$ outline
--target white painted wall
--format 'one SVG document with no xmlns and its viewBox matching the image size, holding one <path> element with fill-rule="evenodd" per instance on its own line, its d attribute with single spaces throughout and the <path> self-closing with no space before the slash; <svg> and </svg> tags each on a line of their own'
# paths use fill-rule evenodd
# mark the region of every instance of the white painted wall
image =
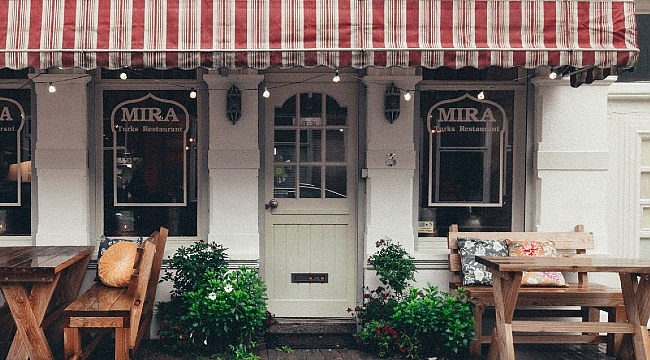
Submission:
<svg viewBox="0 0 650 360">
<path fill-rule="evenodd" d="M 89 245 L 91 217 L 94 212 L 90 211 L 90 191 L 92 187 L 89 181 L 88 156 L 89 152 L 88 135 L 89 118 L 93 118 L 88 101 L 88 93 L 87 84 L 92 78 L 83 74 L 40 74 L 34 78 L 36 97 L 34 102 L 36 105 L 35 118 L 36 139 L 34 157 L 35 174 L 33 180 L 37 185 L 36 205 L 38 210 L 36 229 L 33 229 L 36 245 Z M 57 91 L 51 94 L 48 90 L 50 82 L 56 86 Z"/>
</svg>

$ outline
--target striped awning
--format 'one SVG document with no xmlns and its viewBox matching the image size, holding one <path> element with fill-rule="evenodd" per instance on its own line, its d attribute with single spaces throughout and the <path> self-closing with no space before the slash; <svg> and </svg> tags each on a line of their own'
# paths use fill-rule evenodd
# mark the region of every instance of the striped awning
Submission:
<svg viewBox="0 0 650 360">
<path fill-rule="evenodd" d="M 6 44 L 0 51 L 0 66 L 14 69 L 62 67 L 98 68 L 145 67 L 160 68 L 255 68 L 307 66 L 354 67 L 410 67 L 414 66 L 459 68 L 469 66 L 484 68 L 489 66 L 534 68 L 540 66 L 592 67 L 613 70 L 633 67 L 638 56 L 634 0 L 355 0 L 5 0 L 0 3 L 0 43 Z"/>
</svg>

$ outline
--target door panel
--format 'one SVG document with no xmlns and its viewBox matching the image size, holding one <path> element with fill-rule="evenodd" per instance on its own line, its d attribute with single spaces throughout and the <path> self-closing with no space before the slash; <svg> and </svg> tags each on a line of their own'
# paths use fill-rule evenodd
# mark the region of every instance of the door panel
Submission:
<svg viewBox="0 0 650 360">
<path fill-rule="evenodd" d="M 265 104 L 265 195 L 267 204 L 272 198 L 277 202 L 265 209 L 264 256 L 262 270 L 269 289 L 269 309 L 278 317 L 337 317 L 348 316 L 346 309 L 354 306 L 357 283 L 357 243 L 356 194 L 358 169 L 356 151 L 357 147 L 356 86 L 354 82 L 336 84 L 336 91 L 332 91 L 331 83 L 308 82 L 286 86 L 278 86 Z M 273 88 L 273 75 L 267 77 L 267 87 Z"/>
</svg>

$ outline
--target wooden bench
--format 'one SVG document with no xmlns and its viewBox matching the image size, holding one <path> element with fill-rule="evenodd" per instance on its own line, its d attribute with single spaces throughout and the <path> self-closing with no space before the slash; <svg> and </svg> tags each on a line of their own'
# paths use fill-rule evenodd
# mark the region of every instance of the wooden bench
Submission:
<svg viewBox="0 0 650 360">
<path fill-rule="evenodd" d="M 161 227 L 159 231 L 154 232 L 138 249 L 133 273 L 128 288 L 107 287 L 98 281 L 82 294 L 63 311 L 64 330 L 64 347 L 65 359 L 86 359 L 102 339 L 102 335 L 109 334 L 114 330 L 115 338 L 115 360 L 128 360 L 135 352 L 141 340 L 148 334 L 154 306 L 156 290 L 158 283 L 164 250 L 168 233 L 167 228 Z M 93 335 L 87 345 L 83 346 L 81 330 L 85 330 Z"/>
<path fill-rule="evenodd" d="M 519 293 L 515 317 L 530 317 L 539 318 L 568 317 L 579 318 L 583 321 L 600 321 L 600 310 L 608 313 L 608 321 L 624 321 L 626 317 L 622 293 L 620 289 L 609 287 L 601 284 L 589 283 L 587 273 L 576 273 L 577 282 L 568 284 L 568 287 L 538 287 L 522 286 Z M 494 298 L 491 286 L 462 285 L 462 266 L 459 252 L 458 239 L 469 238 L 488 240 L 504 240 L 553 241 L 561 256 L 585 256 L 587 250 L 594 248 L 593 234 L 584 231 L 583 225 L 576 226 L 574 232 L 460 232 L 456 224 L 450 226 L 448 237 L 449 257 L 449 267 L 451 272 L 450 289 L 464 288 L 475 305 L 474 315 L 476 335 L 469 348 L 471 354 L 479 355 L 481 351 L 481 344 L 491 343 L 491 332 L 484 331 L 484 322 L 489 314 L 494 317 Z M 596 333 L 555 336 L 551 334 L 543 335 L 531 335 L 521 333 L 514 336 L 514 343 L 572 343 L 589 344 L 606 343 L 608 354 L 612 355 L 617 353 L 622 339 L 621 335 L 600 335 Z"/>
</svg>

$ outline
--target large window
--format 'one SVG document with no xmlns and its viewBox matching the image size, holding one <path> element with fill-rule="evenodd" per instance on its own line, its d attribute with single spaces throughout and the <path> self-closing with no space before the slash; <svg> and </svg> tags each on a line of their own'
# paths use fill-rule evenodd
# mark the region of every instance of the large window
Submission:
<svg viewBox="0 0 650 360">
<path fill-rule="evenodd" d="M 509 231 L 520 227 L 523 216 L 523 197 L 525 153 L 525 124 L 525 114 L 521 110 L 521 93 L 505 87 L 486 90 L 472 89 L 465 90 L 460 86 L 453 88 L 448 86 L 439 90 L 425 89 L 420 92 L 420 109 L 422 120 L 420 187 L 420 207 L 421 235 L 446 236 L 450 224 L 457 224 L 465 231 Z M 518 152 L 514 150 L 514 133 L 519 132 Z M 522 177 L 514 179 L 515 172 Z"/>
<path fill-rule="evenodd" d="M 104 90 L 102 94 L 103 112 L 103 164 L 104 236 L 146 236 L 162 225 L 170 229 L 170 236 L 197 236 L 197 110 L 196 99 L 189 98 L 187 90 Z"/>
<path fill-rule="evenodd" d="M 0 235 L 31 235 L 31 177 L 32 173 L 31 150 L 31 89 L 0 89 L 0 96 Z"/>
</svg>

